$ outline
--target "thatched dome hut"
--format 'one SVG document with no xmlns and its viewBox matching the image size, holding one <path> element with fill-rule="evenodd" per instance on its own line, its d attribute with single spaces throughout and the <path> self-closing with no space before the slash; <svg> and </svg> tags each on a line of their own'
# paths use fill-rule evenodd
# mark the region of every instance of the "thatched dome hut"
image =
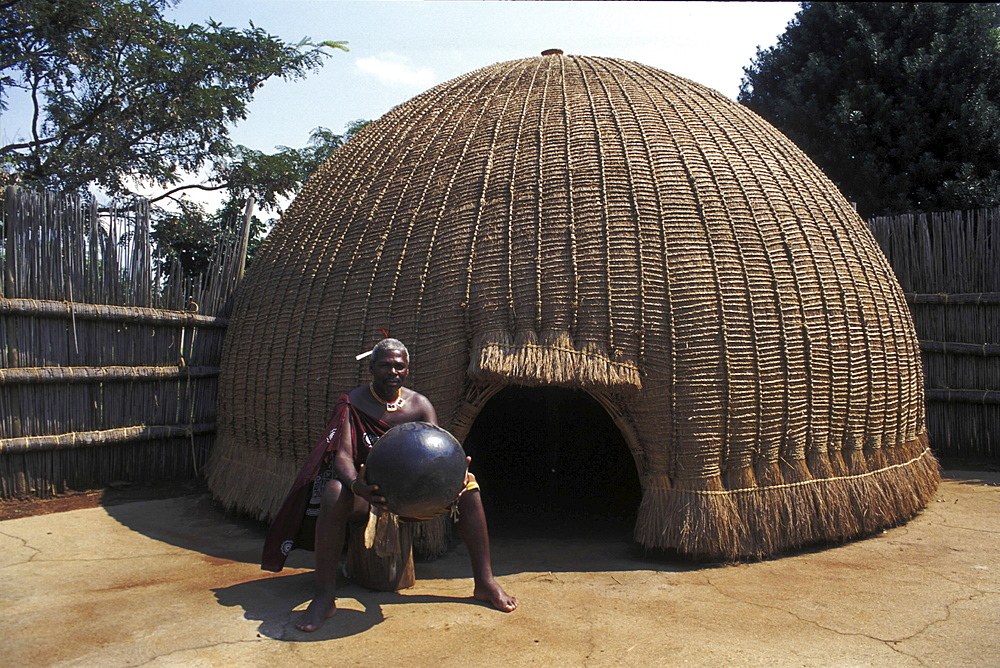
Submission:
<svg viewBox="0 0 1000 668">
<path fill-rule="evenodd" d="M 354 359 L 381 337 L 380 326 L 411 347 L 411 385 L 434 401 L 443 425 L 462 439 L 490 397 L 507 386 L 557 386 L 583 390 L 605 408 L 630 449 L 643 490 L 634 536 L 642 545 L 711 558 L 761 557 L 809 543 L 852 538 L 907 519 L 922 507 L 938 484 L 938 466 L 927 445 L 919 348 L 901 290 L 865 224 L 835 187 L 798 148 L 755 114 L 710 89 L 651 67 L 621 60 L 553 54 L 486 67 L 426 91 L 365 128 L 312 177 L 263 246 L 240 290 L 227 336 L 220 383 L 219 430 L 209 483 L 227 506 L 264 517 L 273 514 L 301 461 L 322 430 L 338 394 L 366 380 L 367 365 Z"/>
</svg>

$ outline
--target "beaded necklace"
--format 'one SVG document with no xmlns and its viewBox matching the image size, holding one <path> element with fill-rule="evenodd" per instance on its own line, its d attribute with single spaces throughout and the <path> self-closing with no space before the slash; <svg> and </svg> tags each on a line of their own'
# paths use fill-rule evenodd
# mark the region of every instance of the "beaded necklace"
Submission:
<svg viewBox="0 0 1000 668">
<path fill-rule="evenodd" d="M 372 383 L 370 383 L 369 388 L 372 395 L 379 403 L 384 403 L 387 412 L 394 412 L 402 408 L 405 403 L 402 393 L 402 388 L 398 389 L 396 398 L 392 402 L 387 402 L 378 395 L 375 391 Z"/>
</svg>

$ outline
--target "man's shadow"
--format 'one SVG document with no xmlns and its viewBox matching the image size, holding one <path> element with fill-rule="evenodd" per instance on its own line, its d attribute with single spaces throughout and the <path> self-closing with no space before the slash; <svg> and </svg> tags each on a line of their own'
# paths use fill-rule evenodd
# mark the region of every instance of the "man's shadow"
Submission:
<svg viewBox="0 0 1000 668">
<path fill-rule="evenodd" d="M 268 638 L 293 642 L 310 642 L 344 638 L 368 631 L 385 619 L 384 607 L 397 604 L 453 602 L 463 604 L 487 605 L 471 597 L 447 596 L 373 591 L 349 581 L 342 582 L 338 590 L 338 612 L 315 632 L 304 632 L 297 629 L 295 623 L 303 612 L 294 609 L 302 606 L 310 600 L 313 592 L 314 576 L 312 572 L 290 575 L 274 575 L 212 590 L 222 606 L 243 608 L 245 619 L 260 621 L 257 634 Z"/>
<path fill-rule="evenodd" d="M 374 627 L 384 619 L 386 606 L 404 603 L 448 602 L 489 606 L 471 597 L 376 592 L 343 579 L 338 594 L 343 603 L 335 617 L 312 634 L 298 631 L 294 625 L 301 613 L 293 610 L 311 600 L 313 589 L 313 552 L 294 550 L 286 564 L 289 570 L 281 574 L 262 573 L 252 580 L 212 590 L 221 606 L 242 608 L 247 619 L 259 622 L 258 633 L 265 637 L 303 642 L 352 636 Z M 669 558 L 662 560 L 636 550 L 629 537 L 630 523 L 618 523 L 613 531 L 605 532 L 599 523 L 590 520 L 582 526 L 559 529 L 551 518 L 537 517 L 528 524 L 518 517 L 491 528 L 494 569 L 498 577 L 534 571 L 564 572 L 625 571 L 652 567 L 658 570 L 687 570 L 705 567 Z M 266 527 L 261 523 L 229 516 L 205 493 L 169 499 L 107 506 L 107 513 L 125 526 L 152 539 L 200 553 L 214 560 L 258 564 Z M 467 551 L 455 540 L 450 550 L 436 561 L 417 563 L 417 580 L 467 578 L 471 575 Z"/>
</svg>

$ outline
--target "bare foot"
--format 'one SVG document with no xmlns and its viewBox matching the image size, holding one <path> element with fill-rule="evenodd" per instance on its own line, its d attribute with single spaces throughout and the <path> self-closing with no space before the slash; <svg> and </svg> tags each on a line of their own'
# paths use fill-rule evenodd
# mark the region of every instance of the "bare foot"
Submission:
<svg viewBox="0 0 1000 668">
<path fill-rule="evenodd" d="M 317 595 L 300 617 L 295 625 L 297 629 L 306 632 L 312 632 L 318 629 L 325 620 L 333 616 L 336 612 L 336 601 L 334 597 L 321 595 Z"/>
<path fill-rule="evenodd" d="M 503 612 L 510 612 L 517 608 L 518 602 L 516 598 L 506 593 L 496 580 L 492 580 L 489 582 L 481 584 L 477 584 L 474 590 L 474 597 L 478 600 L 491 603 L 494 608 Z"/>
</svg>

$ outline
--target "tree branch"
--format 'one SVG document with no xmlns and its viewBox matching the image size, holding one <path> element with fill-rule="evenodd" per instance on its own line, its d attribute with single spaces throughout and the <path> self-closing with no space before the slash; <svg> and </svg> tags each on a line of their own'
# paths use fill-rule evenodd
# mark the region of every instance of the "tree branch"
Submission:
<svg viewBox="0 0 1000 668">
<path fill-rule="evenodd" d="M 20 150 L 33 148 L 54 142 L 59 140 L 59 137 L 50 137 L 50 138 L 19 144 L 9 144 L 0 148 L 0 155 L 2 155 Z"/>
<path fill-rule="evenodd" d="M 205 191 L 214 191 L 227 188 L 231 185 L 227 183 L 216 186 L 208 186 L 201 184 L 193 184 L 181 186 L 170 190 L 154 198 L 148 200 L 151 204 L 165 198 L 171 197 L 174 193 L 189 189 L 199 189 Z"/>
</svg>

